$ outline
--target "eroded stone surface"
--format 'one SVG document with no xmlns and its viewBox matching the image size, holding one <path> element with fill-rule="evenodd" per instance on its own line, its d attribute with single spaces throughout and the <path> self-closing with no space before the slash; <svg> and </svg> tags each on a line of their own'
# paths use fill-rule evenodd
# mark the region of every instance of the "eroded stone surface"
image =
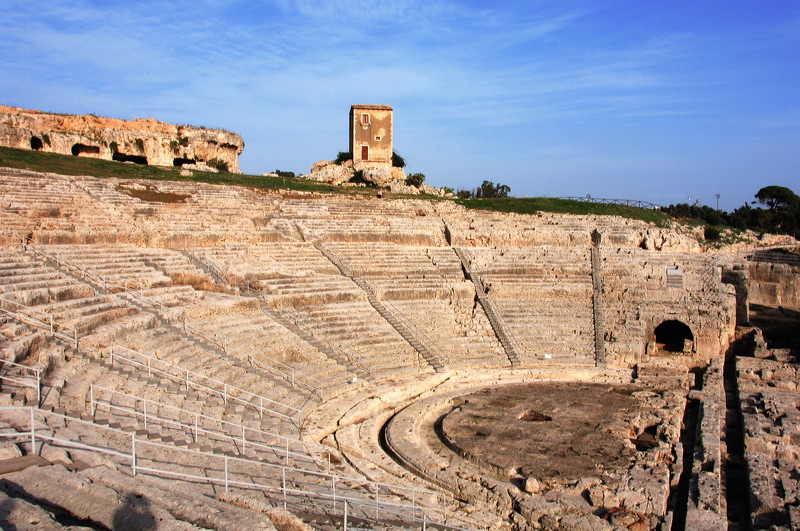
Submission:
<svg viewBox="0 0 800 531">
<path fill-rule="evenodd" d="M 244 148 L 244 142 L 239 135 L 227 131 L 189 126 L 180 126 L 151 119 L 136 119 L 132 121 L 88 115 L 70 115 L 54 114 L 0 105 L 0 145 L 22 149 L 32 149 L 69 155 L 83 156 L 110 160 L 133 161 L 162 166 L 169 166 L 214 160 L 224 162 L 230 172 L 240 173 L 238 159 Z"/>
<path fill-rule="evenodd" d="M 561 383 L 536 383 L 526 385 L 487 389 L 459 398 L 460 403 L 442 420 L 442 430 L 447 441 L 474 462 L 509 476 L 518 475 L 536 478 L 559 478 L 576 481 L 581 478 L 628 467 L 636 446 L 646 449 L 658 446 L 657 425 L 642 430 L 633 422 L 641 413 L 644 401 L 630 395 L 636 388 L 613 387 L 597 384 Z"/>
</svg>

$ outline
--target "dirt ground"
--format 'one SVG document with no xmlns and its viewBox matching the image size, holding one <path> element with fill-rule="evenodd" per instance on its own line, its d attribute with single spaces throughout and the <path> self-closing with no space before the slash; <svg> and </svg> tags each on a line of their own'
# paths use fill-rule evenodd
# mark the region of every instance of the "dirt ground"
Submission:
<svg viewBox="0 0 800 531">
<path fill-rule="evenodd" d="M 632 421 L 641 414 L 642 401 L 632 396 L 635 388 L 593 384 L 563 383 L 533 383 L 485 390 L 461 398 L 464 402 L 443 418 L 441 425 L 446 439 L 461 452 L 480 464 L 489 466 L 499 473 L 512 474 L 516 473 L 541 478 L 559 477 L 565 479 L 575 479 L 608 471 L 625 469 L 639 446 L 645 447 L 656 443 L 650 429 L 637 434 Z"/>
</svg>

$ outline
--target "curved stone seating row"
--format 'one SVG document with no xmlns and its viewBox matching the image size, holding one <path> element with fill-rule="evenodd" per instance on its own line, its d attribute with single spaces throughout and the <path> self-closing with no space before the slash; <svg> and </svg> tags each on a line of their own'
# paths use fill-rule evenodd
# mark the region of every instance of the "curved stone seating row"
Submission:
<svg viewBox="0 0 800 531">
<path fill-rule="evenodd" d="M 426 372 L 433 371 L 411 346 L 365 299 L 341 303 L 325 303 L 306 306 L 302 310 L 292 309 L 286 312 L 287 317 L 297 325 L 322 343 L 330 345 L 365 369 L 376 379 L 392 377 L 404 372 L 413 373 L 417 371 Z"/>
<path fill-rule="evenodd" d="M 557 248 L 549 246 L 516 248 L 469 248 L 463 250 L 470 263 L 473 275 L 477 274 L 488 294 L 514 338 L 518 349 L 517 355 L 523 365 L 553 359 L 593 360 L 594 356 L 594 316 L 592 310 L 592 296 L 593 290 L 588 247 Z"/>
<path fill-rule="evenodd" d="M 176 251 L 164 249 L 142 248 L 125 245 L 115 246 L 102 246 L 71 245 L 67 246 L 44 246 L 42 250 L 77 268 L 104 280 L 109 284 L 137 289 L 169 286 L 176 282 L 191 282 L 210 285 L 214 283 L 208 275 L 194 266 L 187 257 Z"/>
<path fill-rule="evenodd" d="M 296 220 L 299 230 L 309 239 L 321 240 L 327 242 L 374 242 L 387 241 L 411 245 L 423 245 L 440 246 L 445 244 L 441 223 L 439 220 L 430 218 L 411 218 L 397 217 L 363 218 L 359 217 L 350 219 L 325 219 L 305 218 Z"/>
<path fill-rule="evenodd" d="M 439 348 L 433 352 L 447 368 L 470 367 L 507 367 L 509 363 L 508 357 L 497 339 L 485 314 L 479 306 L 475 306 L 472 300 L 417 299 L 413 300 L 395 300 L 391 302 L 391 307 L 398 310 L 420 331 Z"/>
<path fill-rule="evenodd" d="M 225 341 L 227 353 L 247 361 L 252 356 L 259 366 L 272 367 L 278 377 L 289 383 L 295 381 L 295 399 L 301 399 L 311 388 L 321 386 L 326 389 L 344 385 L 355 376 L 342 366 L 275 321 L 262 311 L 257 299 L 217 294 L 207 294 L 202 302 L 183 308 L 187 316 L 202 329 Z"/>
</svg>

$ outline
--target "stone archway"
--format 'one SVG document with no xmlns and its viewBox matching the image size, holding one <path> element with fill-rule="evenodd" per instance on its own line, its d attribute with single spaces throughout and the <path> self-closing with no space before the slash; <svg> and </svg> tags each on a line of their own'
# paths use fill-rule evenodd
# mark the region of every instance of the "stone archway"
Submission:
<svg viewBox="0 0 800 531">
<path fill-rule="evenodd" d="M 654 328 L 652 340 L 655 344 L 657 349 L 663 352 L 682 353 L 690 352 L 695 339 L 692 331 L 690 327 L 684 323 L 678 320 L 666 320 Z"/>
</svg>

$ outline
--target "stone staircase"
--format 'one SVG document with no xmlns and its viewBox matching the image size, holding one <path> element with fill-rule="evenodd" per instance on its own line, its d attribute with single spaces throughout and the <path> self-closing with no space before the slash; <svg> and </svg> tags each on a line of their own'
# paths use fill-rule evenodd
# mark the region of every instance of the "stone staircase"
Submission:
<svg viewBox="0 0 800 531">
<path fill-rule="evenodd" d="M 463 253 L 461 249 L 453 247 L 454 251 L 461 261 L 465 277 L 474 283 L 475 289 L 477 299 L 487 316 L 497 337 L 504 349 L 512 367 L 520 366 L 520 362 L 518 348 L 514 339 L 507 326 L 496 309 L 494 305 L 487 295 L 480 279 L 475 275 L 472 272 L 470 263 Z"/>
<path fill-rule="evenodd" d="M 344 367 L 358 379 L 363 380 L 369 380 L 370 373 L 363 365 L 355 363 L 352 358 L 344 355 L 337 349 L 318 340 L 303 328 L 297 325 L 288 318 L 278 309 L 273 309 L 266 305 L 262 299 L 259 299 L 259 303 L 262 310 L 265 314 L 297 336 L 320 352 Z"/>
<path fill-rule="evenodd" d="M 596 366 L 601 367 L 605 366 L 606 360 L 604 339 L 605 329 L 605 319 L 602 292 L 602 274 L 599 244 L 599 237 L 597 244 L 592 246 L 591 251 L 592 276 L 593 294 L 592 299 L 593 305 L 595 352 Z"/>
<path fill-rule="evenodd" d="M 320 243 L 315 245 L 326 258 L 338 268 L 342 275 L 350 279 L 364 291 L 370 304 L 422 357 L 437 373 L 445 369 L 441 361 L 408 326 L 407 322 L 402 320 L 387 308 L 376 296 L 374 291 L 364 280 L 353 275 L 349 269 L 337 255 Z"/>
</svg>

